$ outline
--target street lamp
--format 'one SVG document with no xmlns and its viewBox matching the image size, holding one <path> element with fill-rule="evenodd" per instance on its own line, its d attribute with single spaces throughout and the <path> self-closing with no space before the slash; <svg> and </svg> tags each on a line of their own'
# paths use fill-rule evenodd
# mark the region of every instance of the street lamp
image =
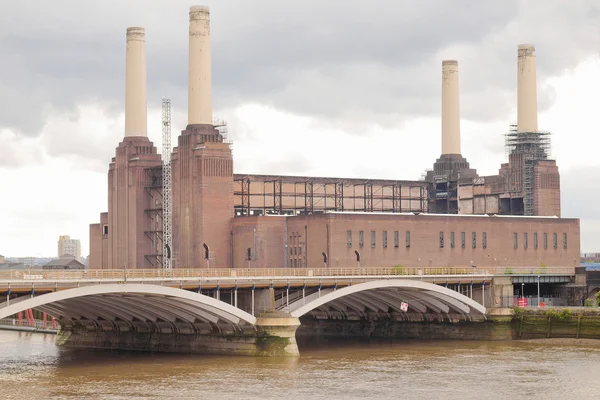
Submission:
<svg viewBox="0 0 600 400">
<path fill-rule="evenodd" d="M 538 274 L 538 308 L 540 305 L 540 277 Z"/>
</svg>

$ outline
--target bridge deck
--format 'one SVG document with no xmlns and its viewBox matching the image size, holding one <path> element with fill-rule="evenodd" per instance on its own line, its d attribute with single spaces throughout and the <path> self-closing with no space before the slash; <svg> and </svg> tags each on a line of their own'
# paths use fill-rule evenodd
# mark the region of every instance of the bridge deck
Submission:
<svg viewBox="0 0 600 400">
<path fill-rule="evenodd" d="M 394 267 L 390 268 L 322 268 L 310 269 L 300 268 L 288 269 L 176 269 L 171 270 L 157 269 L 113 270 L 30 270 L 0 271 L 0 291 L 29 292 L 33 289 L 37 292 L 43 292 L 101 283 L 117 283 L 124 282 L 157 284 L 167 286 L 175 286 L 186 289 L 219 289 L 275 287 L 276 288 L 327 285 L 346 286 L 366 281 L 386 279 L 412 279 L 435 283 L 464 284 L 478 284 L 491 281 L 494 276 L 554 276 L 569 277 L 574 275 L 574 268 L 506 268 L 502 267 L 490 268 L 415 268 Z"/>
</svg>

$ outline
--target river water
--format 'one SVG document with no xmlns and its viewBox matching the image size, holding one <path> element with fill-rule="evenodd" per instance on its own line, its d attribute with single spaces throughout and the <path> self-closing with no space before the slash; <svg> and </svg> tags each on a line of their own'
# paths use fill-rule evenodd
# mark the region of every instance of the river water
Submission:
<svg viewBox="0 0 600 400">
<path fill-rule="evenodd" d="M 0 399 L 204 399 L 347 399 L 358 398 L 381 399 L 576 399 L 597 398 L 600 392 L 600 342 L 586 341 L 518 341 L 484 342 L 479 341 L 405 342 L 334 341 L 300 344 L 300 358 L 265 358 L 159 354 L 78 350 L 68 350 L 54 346 L 54 335 L 0 331 Z"/>
</svg>

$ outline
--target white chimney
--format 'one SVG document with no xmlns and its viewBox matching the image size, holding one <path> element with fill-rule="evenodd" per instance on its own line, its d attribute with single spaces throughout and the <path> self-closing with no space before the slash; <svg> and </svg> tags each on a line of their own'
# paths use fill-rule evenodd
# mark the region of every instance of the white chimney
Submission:
<svg viewBox="0 0 600 400">
<path fill-rule="evenodd" d="M 145 32 L 144 28 L 136 27 L 127 28 L 126 62 L 125 125 L 125 136 L 147 136 L 147 115 L 146 82 L 146 61 Z"/>
<path fill-rule="evenodd" d="M 531 44 L 522 44 L 518 46 L 518 104 L 517 127 L 517 132 L 537 132 L 538 128 L 537 115 L 536 67 L 535 46 Z"/>
<path fill-rule="evenodd" d="M 458 79 L 458 63 L 454 60 L 444 60 L 442 63 L 442 154 L 461 154 L 460 137 L 460 121 L 459 102 Z"/>
<path fill-rule="evenodd" d="M 189 56 L 188 97 L 188 124 L 207 124 L 212 125 L 212 92 L 211 69 L 210 34 L 210 17 L 209 8 L 205 6 L 191 6 L 189 14 L 190 19 L 189 32 Z"/>
</svg>

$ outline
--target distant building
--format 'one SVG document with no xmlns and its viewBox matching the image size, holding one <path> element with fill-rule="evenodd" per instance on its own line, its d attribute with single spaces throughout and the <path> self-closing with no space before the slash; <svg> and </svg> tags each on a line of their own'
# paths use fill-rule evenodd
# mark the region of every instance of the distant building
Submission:
<svg viewBox="0 0 600 400">
<path fill-rule="evenodd" d="M 12 261 L 6 259 L 3 255 L 0 255 L 0 270 L 22 269 L 26 268 L 24 267 L 26 266 L 22 263 L 16 262 L 10 262 Z"/>
<path fill-rule="evenodd" d="M 75 257 L 79 261 L 81 261 L 81 247 L 79 239 L 71 239 L 69 235 L 59 236 L 58 245 L 58 257 L 69 255 Z"/>
<path fill-rule="evenodd" d="M 43 266 L 43 269 L 84 269 L 85 265 L 72 256 L 63 256 L 52 260 L 47 263 Z"/>
</svg>

